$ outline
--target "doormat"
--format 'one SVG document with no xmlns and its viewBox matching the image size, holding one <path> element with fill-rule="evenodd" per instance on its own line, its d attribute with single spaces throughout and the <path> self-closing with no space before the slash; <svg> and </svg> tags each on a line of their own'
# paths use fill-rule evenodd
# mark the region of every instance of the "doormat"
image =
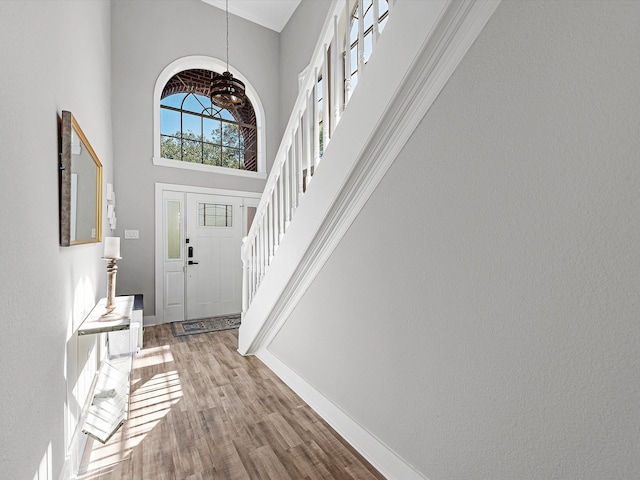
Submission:
<svg viewBox="0 0 640 480">
<path fill-rule="evenodd" d="M 228 330 L 239 328 L 241 321 L 241 314 L 232 314 L 204 319 L 173 322 L 172 325 L 174 336 L 182 336 L 194 334 L 205 333 Z"/>
</svg>

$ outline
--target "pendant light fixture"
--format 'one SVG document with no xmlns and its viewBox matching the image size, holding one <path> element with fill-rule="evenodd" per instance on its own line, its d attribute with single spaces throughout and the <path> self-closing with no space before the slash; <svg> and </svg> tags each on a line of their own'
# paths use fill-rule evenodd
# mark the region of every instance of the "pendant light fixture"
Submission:
<svg viewBox="0 0 640 480">
<path fill-rule="evenodd" d="M 230 110 L 237 110 L 243 107 L 246 103 L 245 86 L 243 82 L 238 79 L 233 77 L 229 70 L 229 35 L 228 0 L 226 0 L 226 71 L 221 75 L 212 72 L 212 76 L 210 90 L 210 98 L 212 103 L 218 107 Z"/>
</svg>

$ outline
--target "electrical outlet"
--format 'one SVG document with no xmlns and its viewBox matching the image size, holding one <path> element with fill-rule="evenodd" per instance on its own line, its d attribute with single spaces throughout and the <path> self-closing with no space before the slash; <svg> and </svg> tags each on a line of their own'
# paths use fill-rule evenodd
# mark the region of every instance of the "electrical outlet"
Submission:
<svg viewBox="0 0 640 480">
<path fill-rule="evenodd" d="M 139 239 L 139 231 L 137 230 L 125 230 L 124 233 L 124 238 L 127 239 Z"/>
</svg>

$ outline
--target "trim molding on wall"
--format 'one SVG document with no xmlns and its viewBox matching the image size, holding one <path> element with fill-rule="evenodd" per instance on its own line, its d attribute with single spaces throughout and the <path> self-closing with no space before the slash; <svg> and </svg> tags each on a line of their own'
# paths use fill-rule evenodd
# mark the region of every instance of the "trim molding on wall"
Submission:
<svg viewBox="0 0 640 480">
<path fill-rule="evenodd" d="M 179 160 L 160 158 L 154 156 L 152 160 L 154 165 L 175 168 L 213 173 L 250 178 L 255 178 L 263 180 L 267 180 L 267 174 L 263 172 L 255 172 L 231 168 L 193 163 L 181 161 Z"/>
<path fill-rule="evenodd" d="M 394 10 L 395 21 L 390 21 L 340 122 L 340 126 L 326 148 L 324 157 L 279 248 L 288 254 L 275 256 L 250 307 L 244 316 L 239 335 L 239 353 L 252 354 L 269 345 L 331 254 L 412 134 L 496 9 L 501 0 L 447 0 L 442 2 L 398 2 Z M 415 35 L 417 29 L 421 38 L 401 40 L 408 35 Z M 408 51 L 414 39 L 419 47 L 415 52 Z M 407 47 L 398 53 L 397 46 L 401 44 Z M 396 73 L 396 77 L 389 78 L 389 71 Z M 415 24 L 418 18 L 422 29 Z M 374 97 L 379 103 L 370 103 Z M 339 151 L 339 157 L 331 155 Z"/>
<path fill-rule="evenodd" d="M 261 349 L 255 355 L 266 365 L 295 392 L 335 430 L 385 477 L 390 479 L 413 480 L 427 480 L 423 476 L 388 447 L 368 431 L 361 427 L 358 423 L 286 365 L 274 355 L 265 349 Z"/>
</svg>

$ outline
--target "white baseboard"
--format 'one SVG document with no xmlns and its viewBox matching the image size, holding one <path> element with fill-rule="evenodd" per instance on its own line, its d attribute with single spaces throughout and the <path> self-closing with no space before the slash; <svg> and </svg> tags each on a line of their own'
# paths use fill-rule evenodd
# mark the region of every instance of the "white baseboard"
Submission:
<svg viewBox="0 0 640 480">
<path fill-rule="evenodd" d="M 381 441 L 361 426 L 352 418 L 269 351 L 262 347 L 255 355 L 298 395 L 372 465 L 389 480 L 428 480 L 422 474 L 417 471 Z"/>
<path fill-rule="evenodd" d="M 154 315 L 150 316 L 145 316 L 143 319 L 143 326 L 151 326 L 158 325 L 157 317 Z"/>
</svg>

